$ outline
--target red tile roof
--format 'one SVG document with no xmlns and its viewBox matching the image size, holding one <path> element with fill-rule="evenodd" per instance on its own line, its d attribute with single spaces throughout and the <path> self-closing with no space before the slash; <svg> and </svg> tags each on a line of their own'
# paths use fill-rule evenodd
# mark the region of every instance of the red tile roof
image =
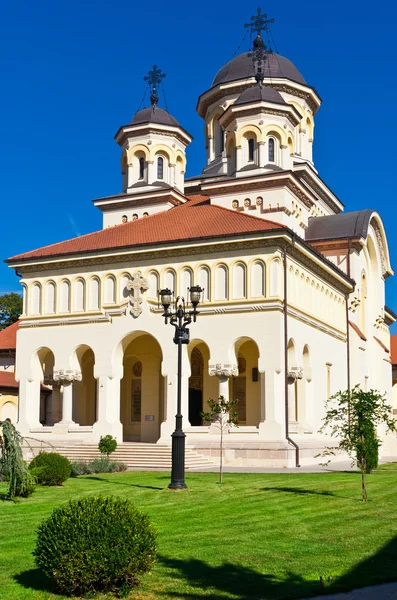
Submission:
<svg viewBox="0 0 397 600">
<path fill-rule="evenodd" d="M 19 326 L 19 320 L 17 322 L 4 329 L 0 331 L 0 350 L 16 349 L 16 336 Z"/>
<path fill-rule="evenodd" d="M 154 245 L 160 243 L 227 237 L 244 234 L 268 231 L 283 228 L 283 226 L 275 222 L 233 211 L 229 209 L 209 204 L 208 196 L 196 195 L 191 197 L 186 203 L 150 216 L 92 233 L 15 256 L 9 259 L 10 262 L 18 262 L 22 260 L 80 253 L 87 253 L 96 251 L 147 245 Z"/>
<path fill-rule="evenodd" d="M 393 364 L 397 365 L 397 335 L 394 335 L 390 337 L 390 346 L 391 360 L 392 364 Z"/>
<path fill-rule="evenodd" d="M 10 371 L 0 371 L 0 388 L 13 388 L 18 389 L 20 385 L 16 382 L 15 377 L 15 373 Z"/>
</svg>

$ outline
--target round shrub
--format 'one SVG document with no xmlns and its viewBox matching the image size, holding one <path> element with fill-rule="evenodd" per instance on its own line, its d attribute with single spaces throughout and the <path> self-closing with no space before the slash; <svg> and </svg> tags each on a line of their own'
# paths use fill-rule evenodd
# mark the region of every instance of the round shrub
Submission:
<svg viewBox="0 0 397 600">
<path fill-rule="evenodd" d="M 77 595 L 100 591 L 117 593 L 126 592 L 139 583 L 139 575 L 149 571 L 156 559 L 156 535 L 148 517 L 139 511 L 130 501 L 116 497 L 95 497 L 91 496 L 72 501 L 55 509 L 50 517 L 39 526 L 37 544 L 34 553 L 36 563 L 56 584 L 59 591 L 64 594 Z"/>
<path fill-rule="evenodd" d="M 41 452 L 30 462 L 29 469 L 35 477 L 37 482 L 41 485 L 47 485 L 51 486 L 60 485 L 71 476 L 72 468 L 70 461 L 65 457 L 55 452 Z"/>
</svg>

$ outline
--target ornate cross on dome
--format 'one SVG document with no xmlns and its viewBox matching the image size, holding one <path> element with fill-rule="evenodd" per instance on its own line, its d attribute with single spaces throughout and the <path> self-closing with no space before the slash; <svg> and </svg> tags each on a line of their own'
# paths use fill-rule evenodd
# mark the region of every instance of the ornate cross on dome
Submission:
<svg viewBox="0 0 397 600">
<path fill-rule="evenodd" d="M 261 14 L 261 8 L 257 8 L 257 15 L 251 17 L 251 23 L 245 24 L 244 27 L 251 29 L 251 33 L 257 32 L 257 35 L 261 37 L 262 30 L 268 31 L 268 24 L 274 23 L 274 19 L 268 19 L 266 13 Z"/>
<path fill-rule="evenodd" d="M 264 31 L 269 32 L 269 24 L 274 23 L 274 19 L 268 19 L 266 13 L 261 14 L 261 9 L 257 8 L 257 15 L 251 17 L 251 23 L 245 24 L 245 28 L 250 28 L 252 35 L 256 30 L 257 34 L 253 44 L 253 52 L 249 55 L 253 57 L 253 64 L 256 71 L 255 78 L 260 87 L 262 84 L 265 76 L 263 70 L 264 64 L 267 59 L 267 54 L 273 53 L 271 49 L 268 49 L 262 37 L 261 32 Z"/>
<path fill-rule="evenodd" d="M 148 82 L 151 87 L 151 93 L 150 100 L 153 107 L 157 105 L 159 100 L 157 93 L 157 85 L 161 83 L 161 82 L 166 76 L 155 64 L 152 70 L 148 71 L 148 76 L 144 76 L 144 80 Z"/>
</svg>

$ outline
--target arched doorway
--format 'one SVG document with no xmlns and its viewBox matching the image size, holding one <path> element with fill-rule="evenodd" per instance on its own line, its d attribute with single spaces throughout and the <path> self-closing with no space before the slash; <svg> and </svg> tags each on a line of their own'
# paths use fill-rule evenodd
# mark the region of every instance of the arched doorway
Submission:
<svg viewBox="0 0 397 600">
<path fill-rule="evenodd" d="M 55 359 L 53 353 L 49 348 L 43 347 L 37 353 L 37 358 L 42 372 L 40 378 L 41 381 L 46 387 L 41 386 L 40 391 L 40 398 L 39 421 L 44 425 L 50 425 L 54 423 L 54 415 L 58 416 L 60 411 L 60 402 L 55 406 L 52 400 L 51 388 L 49 386 L 53 384 L 53 375 Z"/>
<path fill-rule="evenodd" d="M 237 402 L 236 410 L 239 414 L 238 418 L 241 425 L 258 426 L 260 421 L 261 392 L 260 377 L 258 370 L 259 351 L 256 343 L 251 339 L 244 338 L 237 341 L 235 346 L 239 375 L 231 379 L 231 397 L 239 402 Z"/>
<path fill-rule="evenodd" d="M 192 351 L 190 359 L 191 365 L 191 375 L 189 379 L 189 421 L 192 426 L 200 426 L 202 423 L 201 413 L 203 410 L 203 388 L 204 360 L 201 352 L 196 346 Z"/>
<path fill-rule="evenodd" d="M 97 391 L 96 380 L 94 376 L 95 355 L 91 348 L 87 346 L 81 346 L 76 351 L 76 356 L 82 376 L 82 380 L 73 382 L 73 409 L 72 414 L 73 421 L 83 426 L 91 426 L 96 422 Z"/>
<path fill-rule="evenodd" d="M 164 416 L 163 398 L 164 394 L 164 380 L 161 374 L 162 352 L 158 343 L 150 334 L 142 334 L 137 337 L 125 340 L 123 344 L 124 351 L 123 364 L 124 371 L 121 386 L 120 420 L 123 426 L 123 441 L 156 442 L 160 436 L 160 426 Z"/>
</svg>

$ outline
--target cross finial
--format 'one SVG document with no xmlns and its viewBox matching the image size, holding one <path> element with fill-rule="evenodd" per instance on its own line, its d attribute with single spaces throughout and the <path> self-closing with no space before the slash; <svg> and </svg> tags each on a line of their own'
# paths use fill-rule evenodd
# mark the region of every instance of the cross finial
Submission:
<svg viewBox="0 0 397 600">
<path fill-rule="evenodd" d="M 159 98 L 157 92 L 157 85 L 161 83 L 161 82 L 166 76 L 155 64 L 152 69 L 148 72 L 148 76 L 143 77 L 145 81 L 147 81 L 151 88 L 151 93 L 150 100 L 153 107 L 157 105 Z"/>
<path fill-rule="evenodd" d="M 257 15 L 251 16 L 251 22 L 243 26 L 246 28 L 250 28 L 252 33 L 256 32 L 258 36 L 262 36 L 261 35 L 262 30 L 268 31 L 268 24 L 274 23 L 274 19 L 268 19 L 266 13 L 261 14 L 261 8 L 257 8 Z"/>
<path fill-rule="evenodd" d="M 262 86 L 265 76 L 263 70 L 264 64 L 267 59 L 267 54 L 271 54 L 272 50 L 268 49 L 261 35 L 262 31 L 270 32 L 269 24 L 274 23 L 274 19 L 268 19 L 267 14 L 265 13 L 261 14 L 261 8 L 257 8 L 257 15 L 251 17 L 251 23 L 245 24 L 245 28 L 250 28 L 251 34 L 256 32 L 256 37 L 253 44 L 254 48 L 252 53 L 254 69 L 256 69 L 255 78 L 260 87 Z"/>
</svg>

